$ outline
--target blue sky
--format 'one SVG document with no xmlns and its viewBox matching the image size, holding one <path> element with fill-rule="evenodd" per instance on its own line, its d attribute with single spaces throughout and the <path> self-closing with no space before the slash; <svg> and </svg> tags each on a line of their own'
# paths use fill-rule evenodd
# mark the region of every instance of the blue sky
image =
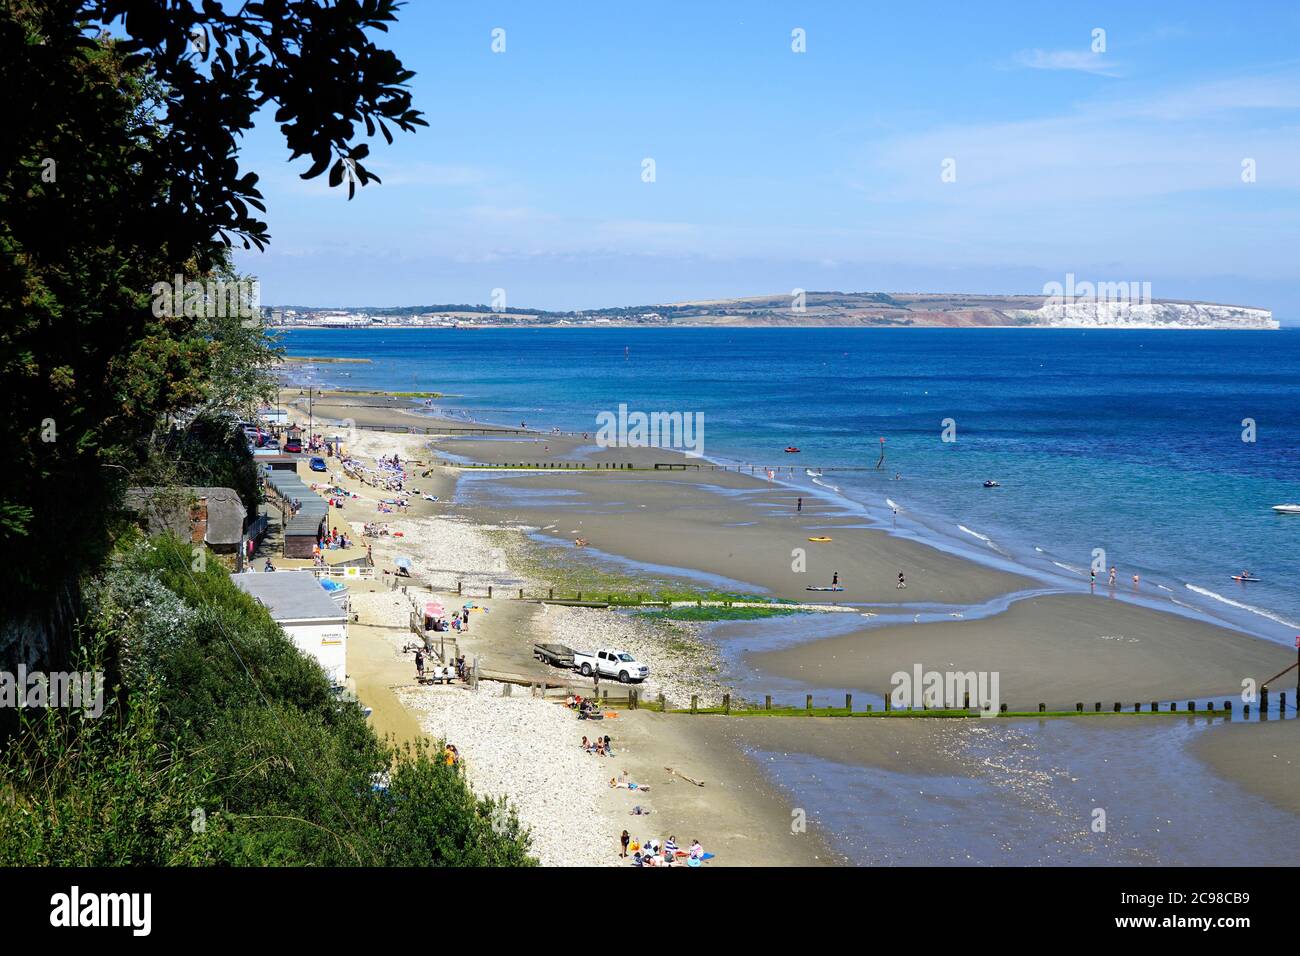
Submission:
<svg viewBox="0 0 1300 956">
<path fill-rule="evenodd" d="M 240 253 L 237 264 L 263 278 L 262 302 L 357 306 L 489 301 L 494 288 L 505 288 L 508 305 L 561 309 L 809 290 L 1034 292 L 1072 272 L 1081 279 L 1149 281 L 1156 298 L 1204 299 L 1272 308 L 1283 322 L 1300 317 L 1300 4 L 1104 3 L 451 3 L 411 0 L 387 40 L 415 75 L 411 88 L 431 127 L 372 147 L 371 169 L 383 178 L 348 202 L 344 191 L 297 179 L 309 162 L 290 163 L 269 112 L 246 141 L 241 161 L 261 175 L 273 241 L 267 254 Z M 791 50 L 794 29 L 805 31 L 806 53 Z M 505 52 L 491 50 L 496 28 L 505 30 Z M 645 159 L 654 160 L 654 182 L 642 181 Z M 1255 182 L 1242 182 L 1246 160 L 1253 160 Z M 1095 30 L 1104 30 L 1104 52 L 1094 52 Z"/>
</svg>

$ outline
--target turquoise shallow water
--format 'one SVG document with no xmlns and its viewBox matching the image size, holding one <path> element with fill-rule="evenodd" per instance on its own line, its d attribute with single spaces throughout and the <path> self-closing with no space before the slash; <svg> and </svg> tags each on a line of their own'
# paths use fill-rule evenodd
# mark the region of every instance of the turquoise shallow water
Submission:
<svg viewBox="0 0 1300 956">
<path fill-rule="evenodd" d="M 320 385 L 443 392 L 438 411 L 509 424 L 595 433 L 599 412 L 628 409 L 704 414 L 704 455 L 716 459 L 795 467 L 795 480 L 808 483 L 803 467 L 874 466 L 885 437 L 884 470 L 829 472 L 821 479 L 876 519 L 890 518 L 889 500 L 902 507 L 900 526 L 908 533 L 962 544 L 988 557 L 1083 580 L 1097 548 L 1126 584 L 1138 572 L 1143 587 L 1290 646 L 1300 627 L 1300 518 L 1278 517 L 1269 506 L 1300 499 L 1300 330 L 1257 332 L 894 329 L 633 329 L 431 330 L 297 330 L 284 336 L 290 354 L 371 358 L 373 365 L 319 365 L 302 371 Z M 1240 586 L 1228 577 L 1247 567 L 1264 580 Z M 1254 420 L 1256 441 L 1242 441 L 1244 419 Z M 956 442 L 941 440 L 945 419 L 955 423 Z M 984 479 L 996 478 L 1003 487 L 985 490 Z"/>
</svg>

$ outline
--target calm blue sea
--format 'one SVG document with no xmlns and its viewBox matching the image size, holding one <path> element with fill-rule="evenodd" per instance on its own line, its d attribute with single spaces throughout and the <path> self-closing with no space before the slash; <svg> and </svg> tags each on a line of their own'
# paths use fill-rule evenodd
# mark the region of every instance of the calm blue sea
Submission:
<svg viewBox="0 0 1300 956">
<path fill-rule="evenodd" d="M 1261 332 L 900 329 L 650 329 L 432 330 L 297 330 L 284 335 L 289 354 L 371 358 L 372 365 L 318 365 L 304 371 L 321 386 L 439 391 L 450 396 L 438 408 L 493 422 L 595 432 L 597 414 L 627 404 L 631 410 L 703 412 L 708 458 L 790 467 L 805 485 L 804 466 L 876 465 L 882 436 L 887 441 L 884 471 L 828 472 L 820 480 L 888 525 L 896 502 L 900 530 L 972 549 L 989 557 L 1081 582 L 1098 547 L 1126 585 L 1139 572 L 1144 591 L 1200 608 L 1289 646 L 1300 631 L 1300 517 L 1276 516 L 1270 505 L 1300 501 L 1300 330 Z M 1241 586 L 1229 578 L 1247 567 L 1263 581 Z M 941 441 L 944 419 L 955 421 L 956 442 Z M 1243 441 L 1243 419 L 1255 421 L 1256 441 Z M 987 477 L 1002 482 L 996 490 L 981 487 Z"/>
</svg>

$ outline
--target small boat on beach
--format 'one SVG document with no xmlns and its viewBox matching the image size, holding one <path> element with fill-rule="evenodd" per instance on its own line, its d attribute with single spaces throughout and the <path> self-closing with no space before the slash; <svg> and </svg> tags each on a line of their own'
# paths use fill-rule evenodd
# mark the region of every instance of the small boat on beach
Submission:
<svg viewBox="0 0 1300 956">
<path fill-rule="evenodd" d="M 1288 503 L 1286 504 L 1280 504 L 1272 506 L 1272 510 L 1279 514 L 1300 515 L 1300 504 Z"/>
</svg>

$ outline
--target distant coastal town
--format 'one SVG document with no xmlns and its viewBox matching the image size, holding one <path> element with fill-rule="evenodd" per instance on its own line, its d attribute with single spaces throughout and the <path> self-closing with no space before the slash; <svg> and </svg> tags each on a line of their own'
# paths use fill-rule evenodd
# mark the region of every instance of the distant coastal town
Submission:
<svg viewBox="0 0 1300 956">
<path fill-rule="evenodd" d="M 508 308 L 494 289 L 494 305 L 443 305 L 371 308 L 331 308 L 282 305 L 262 308 L 264 319 L 271 328 L 365 329 L 370 328 L 629 327 L 867 327 L 1277 329 L 1280 325 L 1269 310 L 1236 305 L 1151 299 L 1149 283 L 1076 283 L 1071 275 L 1065 284 L 1050 282 L 1043 295 L 1007 295 L 852 292 L 814 292 L 797 289 L 788 294 L 572 311 Z"/>
</svg>

